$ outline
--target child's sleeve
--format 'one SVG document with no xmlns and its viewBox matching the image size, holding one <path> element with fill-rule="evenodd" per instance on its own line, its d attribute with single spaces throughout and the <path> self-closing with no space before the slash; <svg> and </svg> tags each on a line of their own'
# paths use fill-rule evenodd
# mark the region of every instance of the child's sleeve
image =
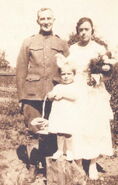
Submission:
<svg viewBox="0 0 118 185">
<path fill-rule="evenodd" d="M 71 101 L 75 101 L 78 100 L 79 96 L 77 85 L 74 85 L 74 87 L 70 89 L 69 88 L 69 92 L 68 90 L 63 92 L 62 96 L 64 96 L 62 97 Z"/>
<path fill-rule="evenodd" d="M 47 95 L 48 99 L 53 100 L 56 95 L 58 91 L 58 85 L 57 85 L 53 87 L 52 91 L 50 91 Z"/>
</svg>

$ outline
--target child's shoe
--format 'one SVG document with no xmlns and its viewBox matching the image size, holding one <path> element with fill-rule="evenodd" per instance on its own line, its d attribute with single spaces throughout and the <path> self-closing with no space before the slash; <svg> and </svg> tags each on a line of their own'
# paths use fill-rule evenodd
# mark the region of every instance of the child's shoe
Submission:
<svg viewBox="0 0 118 185">
<path fill-rule="evenodd" d="M 73 155 L 71 151 L 67 151 L 66 154 L 66 160 L 71 162 L 72 160 L 73 162 Z"/>
<path fill-rule="evenodd" d="M 55 152 L 51 158 L 55 160 L 59 159 L 62 155 L 63 157 L 63 152 L 59 150 L 56 151 L 58 152 Z"/>
</svg>

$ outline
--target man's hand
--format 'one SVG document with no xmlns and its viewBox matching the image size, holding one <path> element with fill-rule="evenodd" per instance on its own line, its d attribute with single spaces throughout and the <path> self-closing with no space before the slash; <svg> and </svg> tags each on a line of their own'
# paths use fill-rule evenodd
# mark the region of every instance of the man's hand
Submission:
<svg viewBox="0 0 118 185">
<path fill-rule="evenodd" d="M 19 102 L 19 107 L 22 108 L 22 102 Z"/>
</svg>

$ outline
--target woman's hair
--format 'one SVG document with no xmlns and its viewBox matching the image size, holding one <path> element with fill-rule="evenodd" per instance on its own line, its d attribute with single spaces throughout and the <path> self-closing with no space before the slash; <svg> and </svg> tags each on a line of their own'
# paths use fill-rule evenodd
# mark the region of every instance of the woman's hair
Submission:
<svg viewBox="0 0 118 185">
<path fill-rule="evenodd" d="M 80 25 L 84 23 L 85 22 L 89 22 L 91 26 L 92 30 L 92 35 L 94 33 L 93 24 L 92 20 L 90 18 L 86 17 L 81 17 L 83 18 L 79 19 L 78 23 L 77 21 L 76 30 L 77 34 L 79 34 L 79 29 Z"/>
<path fill-rule="evenodd" d="M 84 23 L 85 22 L 89 22 L 91 26 L 92 30 L 92 38 L 91 39 L 95 41 L 97 43 L 104 46 L 106 49 L 107 50 L 108 50 L 108 46 L 107 43 L 106 43 L 102 40 L 99 38 L 95 36 L 95 32 L 92 20 L 90 18 L 86 17 L 81 17 L 83 18 L 80 18 L 76 25 L 76 34 L 74 34 L 71 36 L 70 37 L 69 42 L 68 40 L 69 45 L 71 45 L 79 41 L 79 29 L 80 25 Z"/>
<path fill-rule="evenodd" d="M 92 40 L 93 40 L 97 43 L 104 46 L 108 52 L 108 44 L 99 38 L 94 35 L 93 34 Z"/>
</svg>

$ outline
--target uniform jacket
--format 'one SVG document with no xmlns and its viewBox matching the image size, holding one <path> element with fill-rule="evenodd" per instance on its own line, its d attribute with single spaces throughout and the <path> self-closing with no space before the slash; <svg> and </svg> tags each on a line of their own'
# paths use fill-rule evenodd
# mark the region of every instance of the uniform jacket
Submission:
<svg viewBox="0 0 118 185">
<path fill-rule="evenodd" d="M 57 69 L 55 54 L 57 53 L 61 53 L 65 56 L 69 55 L 68 47 L 67 43 L 59 38 L 59 37 L 52 35 L 45 36 L 41 34 L 37 34 L 26 39 L 23 43 L 19 53 L 17 61 L 16 74 L 16 79 L 18 95 L 20 101 L 24 99 L 35 100 L 43 100 L 46 94 L 53 88 L 55 80 L 56 81 L 58 81 L 58 67 Z"/>
</svg>

